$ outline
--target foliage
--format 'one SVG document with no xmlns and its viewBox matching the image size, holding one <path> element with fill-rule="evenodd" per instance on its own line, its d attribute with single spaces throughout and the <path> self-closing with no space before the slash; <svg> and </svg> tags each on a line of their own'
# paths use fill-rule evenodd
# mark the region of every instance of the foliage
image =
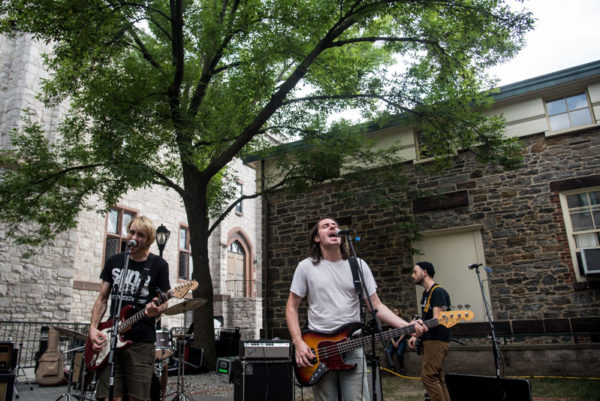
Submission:
<svg viewBox="0 0 600 401">
<path fill-rule="evenodd" d="M 362 0 L 344 1 L 308 0 L 300 2 L 289 0 L 58 0 L 54 1 L 2 0 L 0 7 L 0 33 L 11 36 L 28 34 L 53 46 L 45 61 L 53 76 L 44 83 L 42 99 L 49 108 L 67 101 L 71 110 L 61 124 L 55 140 L 50 141 L 34 122 L 13 134 L 12 151 L 3 154 L 2 165 L 13 167 L 2 171 L 0 219 L 15 227 L 24 221 L 36 223 L 38 237 L 27 235 L 27 241 L 47 238 L 76 224 L 77 212 L 87 206 L 102 210 L 114 204 L 126 190 L 154 185 L 169 187 L 181 195 L 190 227 L 196 279 L 203 282 L 196 295 L 212 299 L 207 247 L 208 234 L 233 206 L 228 204 L 232 192 L 227 165 L 235 157 L 246 157 L 266 148 L 271 137 L 300 142 L 277 150 L 273 159 L 281 164 L 278 177 L 270 177 L 273 188 L 287 187 L 300 192 L 313 183 L 396 161 L 393 148 L 386 151 L 376 149 L 363 132 L 374 127 L 388 127 L 400 114 L 406 122 L 422 126 L 435 153 L 446 157 L 463 148 L 476 151 L 480 160 L 514 166 L 517 153 L 514 143 L 501 140 L 501 122 L 481 115 L 490 100 L 484 90 L 494 84 L 485 74 L 485 68 L 512 57 L 522 45 L 523 35 L 533 26 L 530 13 L 510 11 L 502 0 Z M 350 128 L 346 122 L 330 124 L 329 115 L 351 108 L 373 123 Z M 394 61 L 401 60 L 405 70 L 393 70 Z M 92 195 L 100 199 L 100 204 L 91 204 Z M 212 327 L 205 327 L 207 338 Z"/>
</svg>

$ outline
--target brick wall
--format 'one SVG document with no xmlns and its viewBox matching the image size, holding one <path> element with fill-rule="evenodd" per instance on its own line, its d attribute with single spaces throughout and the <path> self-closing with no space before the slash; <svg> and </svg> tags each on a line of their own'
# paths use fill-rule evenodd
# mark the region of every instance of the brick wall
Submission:
<svg viewBox="0 0 600 401">
<path fill-rule="evenodd" d="M 416 218 L 421 230 L 436 230 L 481 224 L 487 264 L 495 268 L 489 284 L 494 320 L 600 316 L 600 289 L 575 289 L 573 268 L 557 193 L 550 191 L 550 181 L 600 174 L 600 138 L 598 127 L 546 139 L 543 134 L 522 138 L 525 167 L 511 171 L 478 164 L 471 153 L 461 153 L 455 167 L 438 176 L 426 176 L 417 164 L 407 163 L 397 168 L 410 177 L 414 186 L 421 189 L 436 189 L 443 193 L 466 191 L 469 199 L 466 206 L 416 213 Z M 370 264 L 379 287 L 378 294 L 387 305 L 399 305 L 410 314 L 417 310 L 414 285 L 410 279 L 412 258 L 406 246 L 402 246 L 402 234 L 393 230 L 392 211 L 367 203 L 343 203 L 336 194 L 341 184 L 328 183 L 317 187 L 309 195 L 296 199 L 281 191 L 267 200 L 266 228 L 267 258 L 265 293 L 265 327 L 278 335 L 286 334 L 284 311 L 294 270 L 298 262 L 307 254 L 309 229 L 320 217 L 329 216 L 343 220 L 368 240 L 359 243 L 359 254 Z M 355 185 L 344 187 L 360 194 L 361 188 Z M 301 319 L 306 316 L 301 310 Z"/>
</svg>

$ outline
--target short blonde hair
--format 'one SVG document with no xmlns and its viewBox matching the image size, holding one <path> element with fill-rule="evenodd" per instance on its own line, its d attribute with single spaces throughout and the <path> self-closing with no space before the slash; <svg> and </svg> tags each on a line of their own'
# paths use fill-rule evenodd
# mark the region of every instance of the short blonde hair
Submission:
<svg viewBox="0 0 600 401">
<path fill-rule="evenodd" d="M 148 217 L 144 216 L 134 216 L 128 224 L 127 229 L 129 231 L 133 223 L 137 225 L 138 229 L 145 231 L 148 239 L 148 248 L 154 243 L 156 236 L 156 230 L 152 221 Z"/>
</svg>

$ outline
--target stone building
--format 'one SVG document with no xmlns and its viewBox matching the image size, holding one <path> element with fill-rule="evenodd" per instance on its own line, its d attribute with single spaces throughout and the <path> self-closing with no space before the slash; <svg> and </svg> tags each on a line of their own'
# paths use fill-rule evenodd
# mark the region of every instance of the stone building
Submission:
<svg viewBox="0 0 600 401">
<path fill-rule="evenodd" d="M 430 260 L 436 267 L 436 280 L 450 292 L 453 305 L 468 305 L 475 314 L 473 321 L 453 327 L 453 335 L 480 335 L 487 343 L 488 327 L 483 297 L 489 302 L 499 337 L 508 345 L 543 343 L 545 353 L 549 342 L 576 342 L 583 348 L 562 353 L 556 371 L 584 374 L 600 371 L 597 365 L 600 322 L 600 60 L 502 87 L 496 95 L 492 112 L 502 114 L 506 120 L 505 135 L 521 139 L 525 165 L 509 171 L 477 163 L 472 152 L 458 152 L 456 165 L 438 175 L 427 175 L 419 168 L 430 160 L 420 157 L 417 132 L 413 127 L 391 126 L 370 134 L 383 140 L 392 137 L 401 140 L 405 163 L 397 166 L 399 173 L 409 176 L 412 187 L 434 190 L 443 197 L 420 199 L 409 206 L 409 212 L 416 218 L 422 238 L 415 246 L 424 253 L 413 257 L 400 232 L 393 229 L 392 209 L 376 207 L 359 199 L 368 199 L 360 185 L 329 181 L 315 187 L 310 194 L 298 199 L 282 191 L 265 200 L 264 212 L 265 264 L 264 327 L 268 336 L 288 337 L 285 322 L 285 306 L 294 270 L 299 260 L 306 256 L 309 230 L 321 217 L 335 217 L 343 228 L 354 228 L 361 237 L 359 255 L 369 263 L 379 287 L 378 294 L 387 306 L 400 306 L 408 318 L 418 313 L 421 287 L 416 288 L 410 277 L 413 265 L 420 260 Z M 357 192 L 358 203 L 346 203 L 338 193 L 342 189 Z M 484 288 L 482 292 L 475 269 L 467 268 L 476 262 L 492 270 L 479 269 Z M 258 178 L 269 172 L 270 162 L 267 158 L 259 165 Z M 544 365 L 541 358 L 523 366 L 550 369 L 551 364 Z M 473 367 L 463 361 L 452 365 L 458 371 Z M 462 349 L 453 344 L 454 356 Z"/>
<path fill-rule="evenodd" d="M 170 266 L 170 276 L 172 287 L 181 279 L 190 279 L 193 269 L 186 214 L 178 195 L 173 191 L 156 186 L 149 189 L 128 192 L 106 215 L 93 212 L 80 212 L 77 228 L 61 234 L 51 243 L 39 249 L 36 255 L 28 259 L 20 258 L 23 250 L 11 240 L 0 225 L 0 321 L 88 322 L 99 285 L 99 275 L 106 257 L 118 252 L 124 241 L 124 227 L 131 216 L 142 214 L 148 216 L 157 226 L 164 225 L 171 233 L 163 254 Z M 262 259 L 260 221 L 260 201 L 248 198 L 224 219 L 209 239 L 210 265 L 214 289 L 214 313 L 222 322 L 224 328 L 239 328 L 245 338 L 257 338 L 262 322 L 262 304 L 260 288 Z M 28 35 L 13 40 L 0 35 L 0 146 L 4 149 L 10 147 L 9 131 L 21 124 L 26 108 L 33 112 L 32 119 L 42 125 L 51 141 L 55 137 L 57 125 L 68 110 L 64 104 L 51 110 L 44 108 L 36 96 L 40 91 L 41 79 L 49 77 L 42 63 L 42 54 L 51 50 L 49 46 L 33 40 Z M 236 171 L 236 183 L 240 193 L 251 194 L 255 191 L 255 170 L 235 159 L 229 166 Z M 176 315 L 163 318 L 162 326 L 171 327 L 190 326 L 191 316 Z M 153 244 L 151 251 L 158 254 L 158 248 Z"/>
</svg>

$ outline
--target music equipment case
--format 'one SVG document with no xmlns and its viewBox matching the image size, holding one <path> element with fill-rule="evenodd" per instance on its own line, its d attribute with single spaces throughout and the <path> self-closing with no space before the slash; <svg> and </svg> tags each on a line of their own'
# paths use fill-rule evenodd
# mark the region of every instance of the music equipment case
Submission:
<svg viewBox="0 0 600 401">
<path fill-rule="evenodd" d="M 532 401 L 531 387 L 530 383 L 527 379 L 504 378 L 499 378 L 487 376 L 482 376 L 462 374 L 446 374 L 445 379 L 449 394 L 452 401 L 478 401 L 482 400 L 491 401 Z"/>
</svg>

